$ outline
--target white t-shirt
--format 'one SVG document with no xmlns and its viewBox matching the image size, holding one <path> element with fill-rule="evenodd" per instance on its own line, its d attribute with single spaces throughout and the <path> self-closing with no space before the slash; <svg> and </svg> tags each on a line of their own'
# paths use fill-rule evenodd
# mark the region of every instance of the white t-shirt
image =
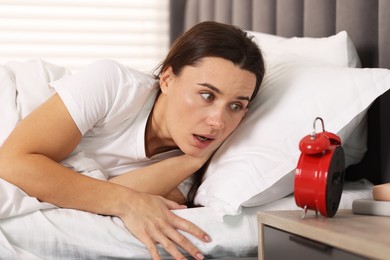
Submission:
<svg viewBox="0 0 390 260">
<path fill-rule="evenodd" d="M 107 178 L 113 177 L 134 169 L 148 165 L 169 157 L 175 156 L 181 153 L 178 149 L 147 158 L 145 150 L 145 132 L 147 120 L 153 106 L 158 93 L 158 85 L 156 80 L 150 75 L 131 69 L 111 60 L 101 60 L 93 63 L 75 74 L 61 79 L 50 84 L 60 96 L 83 136 L 81 142 L 72 154 L 74 155 L 82 151 L 83 155 L 96 163 Z"/>
</svg>

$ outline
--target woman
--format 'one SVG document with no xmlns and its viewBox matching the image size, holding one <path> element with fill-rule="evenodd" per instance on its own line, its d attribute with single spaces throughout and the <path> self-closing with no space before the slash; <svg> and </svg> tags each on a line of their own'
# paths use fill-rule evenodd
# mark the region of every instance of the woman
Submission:
<svg viewBox="0 0 390 260">
<path fill-rule="evenodd" d="M 60 207 L 77 209 L 95 213 L 120 217 L 126 226 L 148 249 L 153 259 L 160 259 L 155 243 L 160 243 L 176 260 L 185 258 L 175 246 L 179 246 L 195 259 L 202 259 L 204 255 L 177 230 L 187 232 L 208 243 L 211 239 L 205 232 L 188 221 L 173 214 L 170 210 L 184 208 L 185 198 L 177 188 L 180 183 L 203 167 L 215 151 L 240 123 L 248 109 L 249 103 L 256 96 L 264 74 L 264 66 L 260 50 L 243 31 L 235 27 L 213 22 L 204 22 L 195 26 L 176 41 L 161 66 L 157 79 L 125 67 L 113 61 L 98 61 L 78 73 L 49 84 L 57 91 L 54 95 L 19 123 L 0 149 L 0 177 L 19 187 L 32 196 Z M 65 167 L 63 162 L 81 151 L 88 158 L 97 162 L 108 181 L 101 180 L 80 174 L 70 167 Z"/>
</svg>

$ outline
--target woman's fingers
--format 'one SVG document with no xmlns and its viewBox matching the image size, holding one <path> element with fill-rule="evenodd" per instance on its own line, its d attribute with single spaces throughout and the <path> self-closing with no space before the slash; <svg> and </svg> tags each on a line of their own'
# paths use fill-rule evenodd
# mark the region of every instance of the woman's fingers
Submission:
<svg viewBox="0 0 390 260">
<path fill-rule="evenodd" d="M 189 254 L 196 259 L 204 259 L 203 255 L 198 248 L 197 248 L 183 235 L 175 229 L 173 228 L 167 228 L 164 230 L 164 234 L 169 238 L 169 242 L 173 244 L 171 241 L 172 241 L 177 245 L 179 246 L 185 251 Z M 162 247 L 166 248 L 164 245 Z M 168 246 L 170 246 L 169 243 Z"/>
<path fill-rule="evenodd" d="M 202 230 L 191 222 L 180 217 L 171 212 L 168 208 L 182 208 L 179 204 L 165 199 L 161 197 L 144 194 L 140 195 L 138 206 L 132 203 L 131 212 L 121 217 L 130 231 L 143 243 L 145 244 L 153 259 L 161 259 L 155 243 L 158 243 L 171 255 L 176 259 L 183 259 L 185 258 L 179 249 L 179 247 L 196 259 L 203 259 L 203 256 L 199 250 L 182 234 L 177 230 L 179 229 L 188 233 L 206 242 L 209 241 L 207 234 Z"/>
<path fill-rule="evenodd" d="M 188 233 L 205 242 L 211 242 L 211 238 L 210 237 L 207 233 L 191 222 L 181 218 L 177 216 L 172 213 L 175 216 L 172 221 L 174 228 L 184 231 Z"/>
<path fill-rule="evenodd" d="M 178 248 L 179 247 L 185 251 L 195 259 L 203 259 L 204 257 L 198 248 L 197 248 L 182 234 L 178 231 L 176 227 L 178 222 L 185 222 L 178 226 L 188 227 L 186 229 L 191 231 L 194 236 L 199 236 L 202 240 L 206 233 L 192 223 L 175 215 L 172 212 L 168 211 L 168 216 L 164 221 L 160 221 L 158 227 L 154 227 L 154 231 L 152 236 L 155 241 L 161 244 L 162 247 L 171 255 L 176 259 L 183 259 L 185 258 Z"/>
<path fill-rule="evenodd" d="M 185 256 L 179 251 L 178 246 L 182 248 L 192 256 L 196 259 L 203 259 L 203 257 L 199 250 L 189 242 L 187 238 L 186 238 L 171 226 L 168 222 L 164 221 L 159 221 L 159 223 L 157 226 L 155 223 L 150 225 L 147 229 L 143 229 L 135 231 L 134 235 L 136 235 L 141 242 L 144 243 L 150 254 L 153 260 L 157 260 L 161 259 L 157 248 L 156 243 L 158 243 L 175 259 L 185 259 Z"/>
<path fill-rule="evenodd" d="M 160 260 L 161 258 L 160 254 L 159 253 L 156 245 L 154 241 L 150 238 L 148 234 L 144 233 L 143 235 L 139 235 L 138 239 L 143 243 L 144 243 L 150 254 L 152 259 L 155 260 Z"/>
<path fill-rule="evenodd" d="M 170 239 L 169 239 L 167 235 L 162 233 L 159 233 L 158 236 L 157 235 L 155 239 L 172 257 L 173 255 L 174 259 L 186 259 L 183 254 L 179 251 L 175 243 Z M 188 253 L 190 253 L 189 251 Z"/>
<path fill-rule="evenodd" d="M 190 242 L 183 236 L 179 233 L 176 230 L 177 229 L 184 231 L 192 235 L 205 242 L 209 242 L 211 241 L 210 237 L 207 233 L 191 222 L 182 218 L 178 217 L 178 216 L 171 212 L 169 213 L 173 216 L 169 217 L 171 221 L 173 227 L 174 227 L 177 234 L 178 234 L 182 237 L 177 237 L 178 239 L 177 240 L 173 239 L 176 242 L 185 250 L 188 252 L 188 250 L 184 246 L 188 246 L 193 249 L 194 248 Z M 168 200 L 164 198 L 161 198 L 166 204 L 170 209 L 175 209 L 175 205 L 180 207 L 180 205 L 175 202 Z M 185 241 L 181 241 L 184 237 Z M 182 246 L 180 243 L 180 242 L 184 243 Z M 191 244 L 189 246 L 187 243 L 187 242 Z"/>
</svg>

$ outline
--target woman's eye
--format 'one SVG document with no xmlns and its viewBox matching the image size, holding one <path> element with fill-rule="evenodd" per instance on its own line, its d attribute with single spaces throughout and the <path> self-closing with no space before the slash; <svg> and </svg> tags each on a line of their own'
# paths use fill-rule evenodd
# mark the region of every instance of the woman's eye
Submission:
<svg viewBox="0 0 390 260">
<path fill-rule="evenodd" d="M 236 103 L 234 103 L 230 105 L 231 110 L 234 112 L 238 112 L 242 110 L 243 109 L 243 105 Z"/>
<path fill-rule="evenodd" d="M 208 102 L 210 102 L 214 100 L 214 95 L 210 93 L 201 93 L 202 98 Z"/>
</svg>

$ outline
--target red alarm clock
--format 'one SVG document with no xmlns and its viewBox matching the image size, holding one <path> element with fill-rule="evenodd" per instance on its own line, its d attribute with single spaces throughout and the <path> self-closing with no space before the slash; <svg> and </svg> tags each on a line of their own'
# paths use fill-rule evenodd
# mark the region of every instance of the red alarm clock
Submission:
<svg viewBox="0 0 390 260">
<path fill-rule="evenodd" d="M 306 136 L 300 141 L 299 146 L 301 153 L 295 173 L 294 186 L 294 195 L 296 204 L 304 210 L 303 218 L 306 214 L 307 210 L 314 210 L 315 212 L 327 217 L 333 217 L 338 209 L 344 182 L 344 174 L 345 162 L 343 149 L 341 145 L 341 139 L 335 134 L 325 131 L 324 122 L 319 116 L 314 121 L 312 134 Z M 316 122 L 319 120 L 322 124 L 322 132 L 316 132 Z"/>
</svg>

